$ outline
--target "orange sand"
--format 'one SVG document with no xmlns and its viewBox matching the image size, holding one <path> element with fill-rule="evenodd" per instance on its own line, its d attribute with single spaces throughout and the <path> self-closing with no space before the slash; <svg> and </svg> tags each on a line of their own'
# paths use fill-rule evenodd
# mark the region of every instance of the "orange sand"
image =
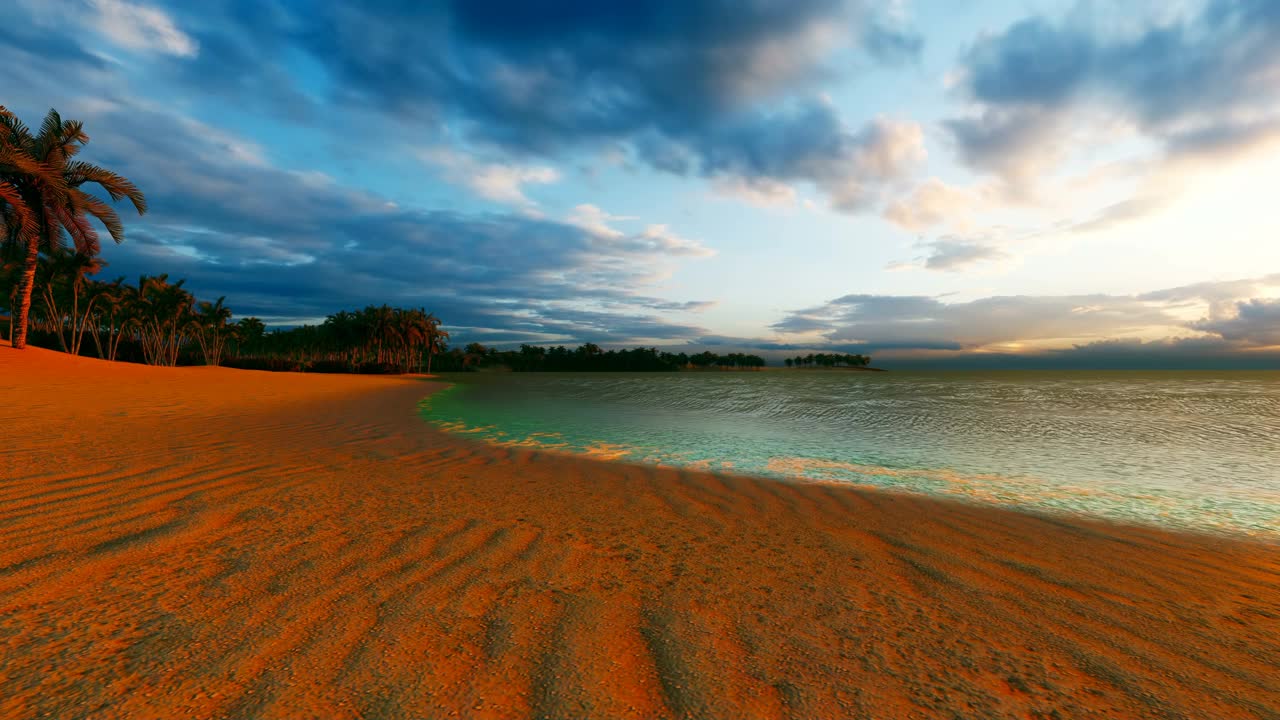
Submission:
<svg viewBox="0 0 1280 720">
<path fill-rule="evenodd" d="M 431 430 L 414 412 L 417 401 L 436 386 L 423 380 L 140 367 L 0 347 L 0 422 L 5 438 L 0 465 L 0 718 L 477 717 L 1280 718 L 1280 547 L 1027 515 L 860 489 L 659 470 L 469 444 Z"/>
</svg>

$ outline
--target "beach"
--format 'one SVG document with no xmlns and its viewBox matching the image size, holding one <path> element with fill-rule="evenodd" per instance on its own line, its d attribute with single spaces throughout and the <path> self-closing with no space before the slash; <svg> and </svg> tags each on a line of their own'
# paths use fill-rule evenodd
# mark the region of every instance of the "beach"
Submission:
<svg viewBox="0 0 1280 720">
<path fill-rule="evenodd" d="M 426 378 L 273 373 L 210 368 L 153 368 L 0 346 L 0 628 L 0 717 L 255 717 L 404 718 L 429 717 L 1280 718 L 1280 547 L 1270 543 L 1006 510 L 832 483 L 799 483 L 615 463 L 470 442 L 433 429 L 416 414 L 418 402 L 444 385 Z"/>
</svg>

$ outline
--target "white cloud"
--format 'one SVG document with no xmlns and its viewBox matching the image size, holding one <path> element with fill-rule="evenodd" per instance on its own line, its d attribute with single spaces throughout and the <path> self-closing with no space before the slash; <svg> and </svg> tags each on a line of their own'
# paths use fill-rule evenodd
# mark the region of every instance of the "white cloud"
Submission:
<svg viewBox="0 0 1280 720">
<path fill-rule="evenodd" d="M 588 231 L 600 241 L 599 247 L 626 254 L 637 253 L 649 255 L 708 257 L 716 253 L 697 241 L 681 237 L 664 224 L 649 224 L 640 233 L 628 233 L 613 227 L 611 223 L 638 219 L 631 216 L 613 215 L 592 204 L 579 204 L 566 218 L 567 222 Z"/>
<path fill-rule="evenodd" d="M 985 187 L 970 188 L 951 185 L 935 177 L 928 179 L 914 188 L 911 193 L 890 203 L 883 212 L 884 218 L 905 229 L 918 232 L 937 225 L 944 225 L 953 231 L 964 232 L 972 229 L 972 215 L 989 207 L 991 191 Z"/>
<path fill-rule="evenodd" d="M 630 246 L 639 252 L 698 257 L 710 257 L 716 253 L 712 250 L 704 246 L 700 242 L 682 237 L 676 234 L 666 224 L 650 224 L 642 232 L 630 239 Z"/>
<path fill-rule="evenodd" d="M 182 57 L 194 57 L 198 52 L 198 44 L 193 38 L 182 31 L 168 14 L 159 9 L 122 0 L 88 0 L 90 6 L 96 13 L 93 23 L 94 28 L 119 46 L 134 50 L 149 50 Z"/>
<path fill-rule="evenodd" d="M 826 181 L 820 183 L 827 192 L 833 207 L 844 212 L 857 211 L 875 203 L 880 192 L 887 186 L 905 178 L 927 158 L 922 127 L 914 122 L 877 118 L 854 137 L 853 141 L 840 152 L 814 163 L 818 166 L 815 174 Z"/>
<path fill-rule="evenodd" d="M 592 204 L 581 204 L 576 206 L 566 219 L 570 223 L 603 237 L 622 237 L 624 233 L 611 226 L 610 222 L 633 220 L 637 218 L 630 216 L 613 215 Z"/>
<path fill-rule="evenodd" d="M 768 178 L 754 178 L 724 177 L 713 180 L 712 187 L 718 195 L 737 199 L 757 207 L 786 207 L 794 204 L 797 199 L 797 193 L 792 187 L 785 183 Z"/>
<path fill-rule="evenodd" d="M 560 173 L 554 168 L 547 166 L 488 163 L 481 161 L 470 155 L 447 148 L 437 147 L 420 151 L 419 156 L 423 161 L 441 169 L 446 179 L 450 182 L 467 186 L 482 197 L 496 202 L 529 208 L 536 207 L 537 203 L 525 195 L 525 186 L 532 184 L 550 184 L 560 181 Z"/>
</svg>

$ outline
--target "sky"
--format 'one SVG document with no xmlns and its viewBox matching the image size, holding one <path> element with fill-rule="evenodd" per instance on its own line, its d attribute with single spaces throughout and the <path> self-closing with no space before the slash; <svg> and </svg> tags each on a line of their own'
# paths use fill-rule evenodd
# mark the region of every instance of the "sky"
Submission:
<svg viewBox="0 0 1280 720">
<path fill-rule="evenodd" d="M 12 0 L 0 33 L 0 102 L 35 127 L 49 107 L 87 124 L 86 158 L 127 175 L 147 194 L 150 212 L 126 219 L 126 242 L 103 249 L 107 277 L 168 273 L 204 299 L 224 295 L 236 313 L 287 327 L 371 303 L 423 307 L 441 317 L 456 343 L 649 345 L 678 350 L 753 351 L 771 358 L 816 351 L 865 352 L 885 366 L 1280 367 L 1280 3 L 1271 0 L 1197 1 L 689 0 L 623 3 L 558 0 L 291 2 L 283 0 Z"/>
</svg>

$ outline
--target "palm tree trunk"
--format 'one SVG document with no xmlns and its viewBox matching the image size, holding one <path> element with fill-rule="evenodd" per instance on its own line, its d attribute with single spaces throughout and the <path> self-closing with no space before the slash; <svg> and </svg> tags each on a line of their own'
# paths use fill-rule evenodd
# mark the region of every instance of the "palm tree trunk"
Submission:
<svg viewBox="0 0 1280 720">
<path fill-rule="evenodd" d="M 79 325 L 79 287 L 76 283 L 76 279 L 72 277 L 72 286 L 73 300 L 71 312 L 70 345 L 70 351 L 72 355 L 78 356 L 80 344 L 79 339 L 83 337 L 83 330 Z"/>
<path fill-rule="evenodd" d="M 93 308 L 97 298 L 91 297 L 83 314 L 78 328 L 75 327 L 75 322 L 73 319 L 73 334 L 72 351 L 74 355 L 79 356 L 86 330 L 90 324 Z M 93 320 L 94 326 L 93 331 L 96 343 L 97 323 L 96 319 Z M 101 351 L 99 347 L 98 355 L 101 359 Z M 78 305 L 78 291 L 77 293 L 77 307 Z"/>
<path fill-rule="evenodd" d="M 17 292 L 18 296 L 18 304 L 15 315 L 11 321 L 12 348 L 17 349 L 23 349 L 26 345 L 30 311 L 36 270 L 38 263 L 38 243 L 34 238 L 28 241 L 28 246 L 22 274 L 20 278 Z"/>
<path fill-rule="evenodd" d="M 94 342 L 96 353 L 99 359 L 105 359 L 105 356 L 100 336 L 101 329 L 100 322 L 96 319 L 90 329 L 92 338 Z M 111 340 L 108 336 L 108 342 Z"/>
<path fill-rule="evenodd" d="M 62 351 L 66 353 L 70 353 L 65 337 L 65 326 L 64 319 L 58 308 L 53 293 L 53 279 L 51 275 L 44 287 L 43 292 L 47 314 L 51 330 L 55 331 Z M 72 320 L 74 333 L 74 316 Z"/>
</svg>

